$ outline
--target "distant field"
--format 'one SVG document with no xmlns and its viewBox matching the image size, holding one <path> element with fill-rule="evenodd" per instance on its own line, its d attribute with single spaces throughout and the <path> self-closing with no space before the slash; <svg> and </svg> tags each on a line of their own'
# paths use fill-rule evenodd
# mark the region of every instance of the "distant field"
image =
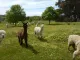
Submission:
<svg viewBox="0 0 80 60">
<path fill-rule="evenodd" d="M 23 47 L 25 46 L 20 46 L 17 38 L 17 34 L 16 33 L 23 27 L 18 26 L 14 27 L 9 26 L 11 27 L 7 28 L 6 27 L 4 22 L 0 23 L 0 29 L 3 29 L 7 32 L 6 37 L 2 42 L 0 45 L 0 60 L 72 60 L 72 55 L 73 53 L 68 51 L 67 40 L 68 36 L 71 34 L 76 34 L 80 35 L 80 23 L 78 22 L 74 22 L 70 23 L 70 25 L 67 24 L 69 23 L 62 22 L 64 23 L 58 22 L 59 23 L 53 22 L 51 22 L 51 25 L 48 25 L 48 21 L 44 21 L 43 24 L 44 22 L 44 31 L 43 36 L 45 37 L 41 40 L 38 39 L 34 34 L 34 29 L 35 25 L 30 25 L 28 28 L 28 41 L 29 47 L 27 48 Z M 77 60 L 80 60 L 80 57 L 77 57 Z"/>
</svg>

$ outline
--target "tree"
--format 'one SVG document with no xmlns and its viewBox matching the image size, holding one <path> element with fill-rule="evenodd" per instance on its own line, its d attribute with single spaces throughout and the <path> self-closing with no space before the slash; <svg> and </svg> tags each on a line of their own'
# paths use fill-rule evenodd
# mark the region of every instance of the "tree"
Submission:
<svg viewBox="0 0 80 60">
<path fill-rule="evenodd" d="M 57 14 L 56 19 L 57 22 L 64 22 L 65 20 L 65 14 L 64 14 L 62 9 L 57 9 L 55 10 Z"/>
<path fill-rule="evenodd" d="M 47 9 L 42 13 L 42 18 L 46 20 L 49 20 L 49 25 L 50 23 L 50 21 L 54 19 L 55 19 L 56 15 L 56 13 L 53 7 L 51 6 L 49 7 L 45 8 Z"/>
<path fill-rule="evenodd" d="M 26 17 L 27 20 L 31 22 L 34 21 L 36 21 L 41 20 L 41 16 L 30 16 Z"/>
<path fill-rule="evenodd" d="M 23 21 L 22 22 L 26 20 L 26 15 L 24 11 L 21 7 L 20 5 L 14 5 L 10 8 L 11 9 L 6 12 L 6 17 L 5 15 L 6 20 L 10 23 L 15 23 L 15 25 L 16 27 L 16 23 L 19 21 Z"/>
<path fill-rule="evenodd" d="M 3 21 L 4 21 L 5 17 L 5 15 L 0 15 L 0 22 Z"/>
<path fill-rule="evenodd" d="M 71 18 L 75 21 L 77 21 L 78 18 L 80 18 L 80 6 L 79 8 L 80 4 L 80 0 L 58 0 L 57 4 L 55 5 L 58 5 L 64 12 L 66 16 L 66 17 Z"/>
</svg>

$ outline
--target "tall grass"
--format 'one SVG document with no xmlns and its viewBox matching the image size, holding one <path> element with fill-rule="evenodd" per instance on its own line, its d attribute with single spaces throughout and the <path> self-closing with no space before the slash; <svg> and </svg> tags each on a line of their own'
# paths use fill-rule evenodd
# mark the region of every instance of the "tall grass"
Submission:
<svg viewBox="0 0 80 60">
<path fill-rule="evenodd" d="M 0 23 L 0 29 L 4 29 L 7 33 L 5 39 L 1 42 L 0 47 L 0 60 L 72 60 L 72 52 L 69 52 L 67 48 L 68 48 L 67 43 L 67 39 L 70 34 L 76 34 L 80 35 L 80 25 L 79 27 L 80 23 L 79 22 L 75 23 L 77 22 L 70 23 L 70 25 L 66 24 L 68 23 L 62 22 L 64 23 L 58 22 L 59 23 L 53 22 L 51 22 L 51 26 L 50 24 L 49 26 L 47 21 L 45 22 L 44 20 L 43 24 L 44 22 L 44 28 L 43 39 L 41 39 L 41 40 L 37 38 L 34 34 L 34 29 L 35 25 L 30 25 L 28 29 L 28 41 L 29 47 L 27 48 L 24 47 L 26 46 L 20 46 L 18 42 L 17 33 L 22 27 L 17 27 L 19 26 L 15 27 L 12 27 L 6 28 L 5 23 Z M 77 56 L 77 60 L 79 60 L 80 58 L 78 57 Z"/>
</svg>

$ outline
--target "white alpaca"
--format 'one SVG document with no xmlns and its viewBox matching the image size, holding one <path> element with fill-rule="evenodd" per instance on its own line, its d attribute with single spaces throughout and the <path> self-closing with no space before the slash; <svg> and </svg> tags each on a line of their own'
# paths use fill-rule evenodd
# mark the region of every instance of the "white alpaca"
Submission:
<svg viewBox="0 0 80 60">
<path fill-rule="evenodd" d="M 0 43 L 5 36 L 6 32 L 4 30 L 0 30 Z"/>
<path fill-rule="evenodd" d="M 6 24 L 7 29 L 8 28 L 8 24 Z"/>
<path fill-rule="evenodd" d="M 42 24 L 39 28 L 38 25 L 37 27 L 38 23 L 35 28 L 34 29 L 35 36 L 36 34 L 40 39 L 42 36 L 44 24 Z"/>
<path fill-rule="evenodd" d="M 69 35 L 68 42 L 68 50 L 71 45 L 74 49 L 76 49 L 73 54 L 73 60 L 75 60 L 75 57 L 80 54 L 80 36 L 78 35 Z"/>
<path fill-rule="evenodd" d="M 68 50 L 70 47 L 71 46 L 74 48 L 73 44 L 74 46 L 75 44 L 77 41 L 78 39 L 79 41 L 79 35 L 69 35 L 68 40 Z"/>
</svg>

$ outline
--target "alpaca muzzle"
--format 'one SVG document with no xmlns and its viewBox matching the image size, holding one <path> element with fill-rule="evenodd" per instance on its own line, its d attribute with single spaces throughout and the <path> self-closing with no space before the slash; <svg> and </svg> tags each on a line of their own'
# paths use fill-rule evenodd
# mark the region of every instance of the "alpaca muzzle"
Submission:
<svg viewBox="0 0 80 60">
<path fill-rule="evenodd" d="M 4 38 L 4 36 L 1 37 Z"/>
<path fill-rule="evenodd" d="M 2 36 L 3 39 L 5 37 L 3 33 Z"/>
</svg>

